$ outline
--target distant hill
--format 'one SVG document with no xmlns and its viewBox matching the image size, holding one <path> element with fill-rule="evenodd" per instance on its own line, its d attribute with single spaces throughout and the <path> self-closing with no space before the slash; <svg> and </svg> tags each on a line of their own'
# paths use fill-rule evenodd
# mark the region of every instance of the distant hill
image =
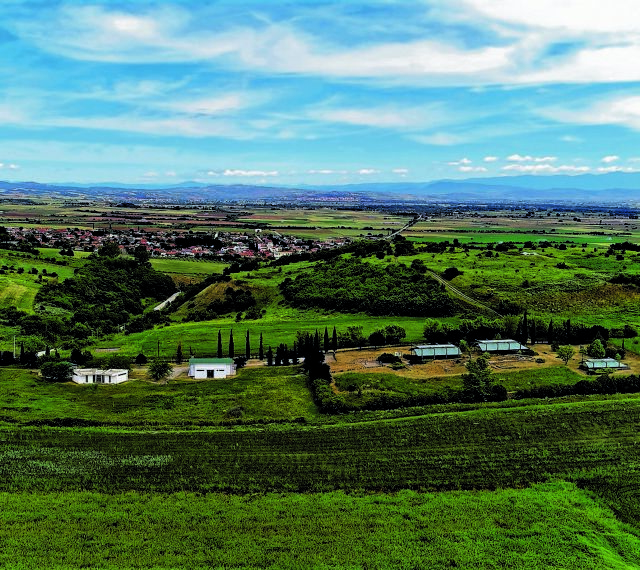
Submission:
<svg viewBox="0 0 640 570">
<path fill-rule="evenodd" d="M 200 182 L 188 181 L 168 186 L 153 184 L 130 184 L 112 183 L 85 185 L 76 183 L 58 184 L 44 184 L 36 182 L 0 182 L 0 196 L 39 197 L 98 198 L 120 200 L 202 201 L 250 201 L 307 202 L 349 204 L 373 202 L 458 201 L 493 201 L 621 203 L 640 205 L 640 173 L 609 173 L 599 175 L 509 176 L 457 180 L 449 179 L 421 182 L 368 183 L 344 185 L 301 185 L 297 187 L 250 185 L 205 184 Z"/>
</svg>

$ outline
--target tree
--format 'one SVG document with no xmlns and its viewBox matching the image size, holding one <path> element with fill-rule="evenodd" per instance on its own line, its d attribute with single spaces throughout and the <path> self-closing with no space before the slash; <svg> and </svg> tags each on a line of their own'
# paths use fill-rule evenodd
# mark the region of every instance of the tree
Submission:
<svg viewBox="0 0 640 570">
<path fill-rule="evenodd" d="M 563 345 L 558 348 L 557 353 L 558 357 L 567 365 L 569 361 L 574 356 L 575 352 L 574 348 L 569 345 Z"/>
<path fill-rule="evenodd" d="M 140 244 L 134 249 L 133 254 L 134 257 L 139 264 L 143 264 L 148 262 L 151 256 L 144 244 Z"/>
<path fill-rule="evenodd" d="M 471 359 L 471 355 L 470 346 L 465 339 L 461 339 L 459 343 L 459 349 L 463 352 L 467 352 L 469 357 L 469 359 Z"/>
<path fill-rule="evenodd" d="M 44 380 L 50 382 L 66 382 L 72 379 L 73 368 L 73 364 L 67 361 L 49 361 L 42 364 L 40 371 Z"/>
<path fill-rule="evenodd" d="M 625 324 L 623 330 L 623 339 L 622 348 L 625 348 L 624 343 L 625 339 L 629 338 L 633 338 L 637 336 L 638 334 L 638 330 L 633 327 L 627 324 Z"/>
<path fill-rule="evenodd" d="M 272 366 L 273 364 L 273 359 L 274 357 L 273 352 L 271 346 L 269 346 L 269 347 L 266 354 L 267 362 L 267 366 Z"/>
<path fill-rule="evenodd" d="M 385 344 L 385 338 L 384 333 L 380 330 L 378 330 L 373 332 L 369 335 L 368 340 L 369 344 L 375 347 L 380 346 Z"/>
<path fill-rule="evenodd" d="M 176 354 L 175 360 L 176 364 L 181 364 L 183 360 L 183 355 L 181 341 L 179 341 L 177 345 Z"/>
<path fill-rule="evenodd" d="M 332 335 L 332 351 L 335 353 L 337 351 L 338 343 L 336 327 L 334 325 Z"/>
<path fill-rule="evenodd" d="M 397 344 L 401 342 L 406 336 L 406 331 L 404 328 L 397 325 L 388 325 L 382 329 L 385 339 L 386 344 Z"/>
<path fill-rule="evenodd" d="M 245 356 L 247 360 L 250 359 L 251 355 L 250 338 L 250 333 L 248 329 L 246 332 L 245 352 Z"/>
<path fill-rule="evenodd" d="M 469 392 L 478 392 L 485 394 L 490 392 L 493 380 L 491 376 L 491 368 L 489 365 L 489 356 L 484 354 L 474 360 L 470 360 L 464 365 L 468 372 L 462 375 L 462 384 L 465 390 Z"/>
<path fill-rule="evenodd" d="M 264 352 L 263 341 L 263 337 L 262 333 L 260 333 L 259 348 L 259 358 L 260 360 L 264 360 Z"/>
<path fill-rule="evenodd" d="M 593 358 L 599 359 L 605 357 L 606 353 L 605 349 L 600 339 L 596 338 L 589 346 L 587 349 L 587 354 Z"/>
<path fill-rule="evenodd" d="M 330 345 L 329 338 L 328 329 L 325 325 L 324 337 L 323 341 L 324 347 L 324 351 L 326 354 L 329 350 Z"/>
<path fill-rule="evenodd" d="M 217 358 L 221 358 L 223 357 L 222 338 L 221 332 L 219 329 L 218 334 L 217 353 Z"/>
<path fill-rule="evenodd" d="M 98 255 L 101 257 L 116 257 L 120 256 L 120 249 L 118 243 L 114 241 L 106 241 L 98 250 Z"/>
<path fill-rule="evenodd" d="M 173 370 L 173 366 L 169 363 L 158 359 L 154 359 L 151 363 L 148 368 L 148 374 L 154 381 L 158 382 L 163 381 L 165 384 L 167 379 Z"/>
<path fill-rule="evenodd" d="M 234 358 L 235 354 L 234 345 L 233 333 L 231 329 L 230 331 L 229 344 L 229 358 Z"/>
<path fill-rule="evenodd" d="M 139 366 L 146 364 L 148 360 L 146 356 L 141 352 L 136 356 L 135 360 L 135 364 Z"/>
</svg>

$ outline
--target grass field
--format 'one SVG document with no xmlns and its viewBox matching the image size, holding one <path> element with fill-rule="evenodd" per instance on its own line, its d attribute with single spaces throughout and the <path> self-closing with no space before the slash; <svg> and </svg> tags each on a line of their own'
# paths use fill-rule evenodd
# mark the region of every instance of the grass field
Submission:
<svg viewBox="0 0 640 570">
<path fill-rule="evenodd" d="M 11 369 L 0 369 L 0 420 L 15 423 L 44 422 L 68 419 L 140 426 L 151 425 L 175 426 L 204 424 L 211 425 L 240 418 L 244 421 L 292 420 L 299 417 L 314 419 L 318 414 L 305 385 L 304 376 L 291 368 L 248 368 L 239 370 L 237 376 L 215 381 L 181 381 L 160 385 L 149 382 L 143 371 L 133 370 L 132 377 L 140 378 L 121 385 L 103 385 L 49 384 L 38 381 L 38 377 L 27 370 Z"/>
<path fill-rule="evenodd" d="M 151 259 L 152 266 L 158 271 L 171 274 L 206 276 L 215 273 L 221 273 L 228 264 L 222 262 L 199 260 L 174 259 L 166 258 L 155 258 Z"/>
<path fill-rule="evenodd" d="M 365 395 L 400 393 L 414 395 L 435 393 L 447 388 L 458 390 L 462 389 L 462 376 L 429 376 L 414 378 L 409 378 L 389 372 L 369 372 L 365 373 L 348 372 L 333 376 L 339 390 L 346 391 L 348 387 L 354 385 L 362 387 Z M 509 391 L 513 391 L 523 388 L 530 388 L 555 384 L 573 384 L 585 377 L 564 366 L 513 371 L 506 373 L 493 373 L 494 382 L 502 385 Z"/>
<path fill-rule="evenodd" d="M 245 496 L 183 493 L 165 495 L 130 493 L 111 495 L 89 492 L 0 494 L 3 507 L 0 517 L 0 566 L 7 568 L 74 568 L 98 566 L 102 568 L 320 568 L 479 568 L 503 568 L 600 570 L 630 568 L 640 565 L 640 537 L 636 531 L 617 520 L 609 510 L 589 494 L 570 483 L 558 482 L 535 485 L 528 489 L 434 494 L 403 491 L 396 494 L 265 494 Z"/>
</svg>

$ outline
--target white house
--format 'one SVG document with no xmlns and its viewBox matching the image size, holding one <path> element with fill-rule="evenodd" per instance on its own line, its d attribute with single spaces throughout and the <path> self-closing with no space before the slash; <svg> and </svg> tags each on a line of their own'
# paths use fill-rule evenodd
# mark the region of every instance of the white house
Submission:
<svg viewBox="0 0 640 570">
<path fill-rule="evenodd" d="M 236 366 L 232 358 L 190 358 L 188 376 L 198 379 L 215 378 L 225 378 L 236 374 Z"/>
<path fill-rule="evenodd" d="M 110 369 L 106 370 L 94 369 L 73 369 L 72 381 L 81 384 L 91 384 L 95 383 L 110 384 L 118 384 L 128 380 L 128 370 L 122 369 Z"/>
</svg>

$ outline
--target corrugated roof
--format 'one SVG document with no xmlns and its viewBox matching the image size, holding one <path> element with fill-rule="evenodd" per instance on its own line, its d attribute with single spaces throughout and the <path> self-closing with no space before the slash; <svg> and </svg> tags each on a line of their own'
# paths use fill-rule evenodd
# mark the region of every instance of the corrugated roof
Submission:
<svg viewBox="0 0 640 570">
<path fill-rule="evenodd" d="M 189 364 L 234 364 L 233 359 L 229 358 L 189 358 Z"/>
<path fill-rule="evenodd" d="M 587 359 L 584 364 L 587 368 L 591 369 L 608 368 L 629 368 L 625 363 L 620 362 L 613 358 L 606 358 L 602 359 Z"/>
<path fill-rule="evenodd" d="M 477 345 L 478 344 L 481 350 L 486 351 L 493 351 L 516 350 L 527 350 L 527 347 L 512 339 L 493 339 L 491 340 L 486 340 L 478 341 Z"/>
</svg>

